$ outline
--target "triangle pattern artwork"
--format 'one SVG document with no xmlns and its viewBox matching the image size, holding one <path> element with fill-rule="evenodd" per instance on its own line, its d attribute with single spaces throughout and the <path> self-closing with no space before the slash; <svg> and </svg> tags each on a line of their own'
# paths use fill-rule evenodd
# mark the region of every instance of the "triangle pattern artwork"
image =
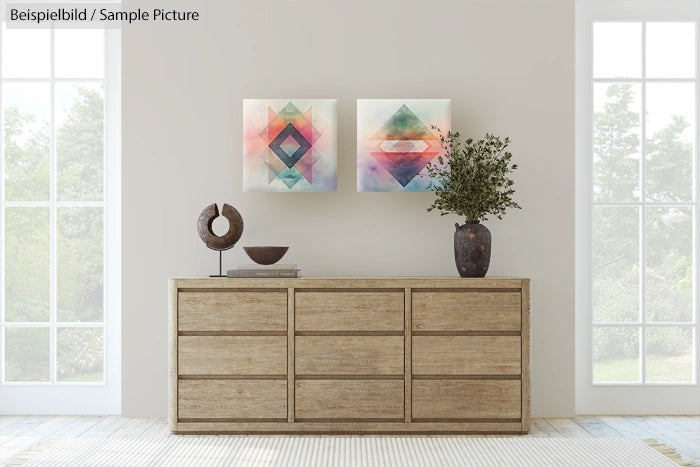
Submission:
<svg viewBox="0 0 700 467">
<path fill-rule="evenodd" d="M 337 118 L 336 113 L 337 101 L 333 99 L 243 99 L 243 183 L 244 191 L 308 192 L 336 190 L 337 153 Z"/>
<path fill-rule="evenodd" d="M 428 191 L 430 183 L 425 166 L 442 153 L 438 131 L 433 126 L 438 127 L 444 135 L 450 130 L 451 118 L 451 101 L 447 99 L 389 99 L 364 99 L 357 102 L 357 191 L 406 191 L 415 192 Z"/>
</svg>

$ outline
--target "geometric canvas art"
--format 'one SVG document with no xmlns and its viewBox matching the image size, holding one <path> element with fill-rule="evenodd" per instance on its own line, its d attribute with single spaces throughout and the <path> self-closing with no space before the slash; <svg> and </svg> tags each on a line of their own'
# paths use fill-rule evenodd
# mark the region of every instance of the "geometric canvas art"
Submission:
<svg viewBox="0 0 700 467">
<path fill-rule="evenodd" d="M 430 180 L 425 166 L 442 152 L 438 133 L 430 127 L 435 125 L 446 135 L 451 123 L 451 99 L 359 99 L 357 103 L 357 191 L 390 191 L 421 192 L 428 191 Z"/>
<path fill-rule="evenodd" d="M 301 192 L 336 191 L 337 181 L 337 99 L 243 99 L 243 191 Z"/>
</svg>

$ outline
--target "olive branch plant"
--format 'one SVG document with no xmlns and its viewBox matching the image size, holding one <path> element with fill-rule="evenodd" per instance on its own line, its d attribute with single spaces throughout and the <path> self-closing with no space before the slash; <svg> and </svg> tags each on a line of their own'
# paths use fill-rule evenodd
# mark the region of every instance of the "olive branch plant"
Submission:
<svg viewBox="0 0 700 467">
<path fill-rule="evenodd" d="M 465 217 L 468 222 L 478 223 L 487 220 L 490 214 L 501 220 L 508 208 L 522 209 L 520 205 L 513 200 L 514 190 L 514 182 L 509 175 L 517 168 L 517 164 L 511 163 L 512 155 L 507 149 L 511 138 L 502 139 L 487 132 L 484 138 L 477 140 L 470 138 L 463 140 L 458 132 L 449 131 L 446 135 L 436 126 L 431 127 L 439 133 L 441 148 L 445 151 L 437 159 L 437 163 L 430 162 L 426 167 L 431 181 L 428 189 L 435 193 L 436 199 L 427 210 L 429 212 L 435 209 L 440 211 L 441 216 L 452 213 Z"/>
</svg>

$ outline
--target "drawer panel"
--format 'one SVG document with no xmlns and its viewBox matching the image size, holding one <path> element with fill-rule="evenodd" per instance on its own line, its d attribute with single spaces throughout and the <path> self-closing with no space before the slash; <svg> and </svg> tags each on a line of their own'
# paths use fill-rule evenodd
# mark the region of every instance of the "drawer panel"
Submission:
<svg viewBox="0 0 700 467">
<path fill-rule="evenodd" d="M 404 293 L 391 291 L 351 292 L 308 292 L 300 291 L 295 293 L 295 330 L 300 331 L 403 331 L 404 325 Z"/>
<path fill-rule="evenodd" d="M 519 419 L 521 415 L 521 380 L 515 380 L 414 380 L 412 384 L 412 415 L 414 419 L 479 419 L 490 418 Z"/>
<path fill-rule="evenodd" d="M 178 341 L 178 374 L 183 375 L 283 375 L 287 373 L 287 340 L 285 336 L 179 336 Z"/>
<path fill-rule="evenodd" d="M 287 331 L 287 293 L 279 291 L 264 292 L 212 292 L 179 292 L 178 297 L 178 330 L 186 331 Z"/>
<path fill-rule="evenodd" d="M 178 419 L 275 419 L 279 421 L 287 421 L 287 380 L 180 380 L 178 384 Z"/>
<path fill-rule="evenodd" d="M 520 375 L 521 369 L 521 336 L 413 336 L 412 341 L 412 374 L 417 375 Z"/>
<path fill-rule="evenodd" d="M 412 293 L 412 331 L 521 331 L 521 292 L 514 292 L 427 291 Z"/>
<path fill-rule="evenodd" d="M 295 373 L 299 375 L 404 375 L 404 336 L 296 336 L 295 341 Z"/>
<path fill-rule="evenodd" d="M 296 380 L 295 385 L 295 419 L 299 420 L 310 419 L 403 419 L 404 413 L 404 380 Z"/>
</svg>

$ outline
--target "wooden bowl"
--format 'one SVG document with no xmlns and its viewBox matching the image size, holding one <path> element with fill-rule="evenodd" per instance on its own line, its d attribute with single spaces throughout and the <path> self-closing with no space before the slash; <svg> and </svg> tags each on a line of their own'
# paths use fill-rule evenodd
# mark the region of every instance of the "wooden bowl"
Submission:
<svg viewBox="0 0 700 467">
<path fill-rule="evenodd" d="M 289 248 L 288 246 L 250 246 L 243 248 L 247 255 L 256 263 L 264 265 L 270 265 L 277 262 L 285 255 Z"/>
</svg>

